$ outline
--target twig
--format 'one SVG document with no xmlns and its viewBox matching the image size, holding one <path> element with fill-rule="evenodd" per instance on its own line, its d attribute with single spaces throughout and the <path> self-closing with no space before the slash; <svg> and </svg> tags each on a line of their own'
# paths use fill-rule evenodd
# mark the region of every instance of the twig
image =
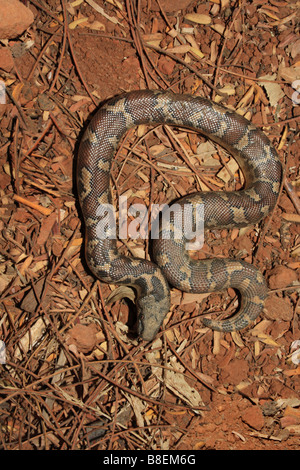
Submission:
<svg viewBox="0 0 300 470">
<path fill-rule="evenodd" d="M 228 97 L 228 95 L 219 90 L 215 85 L 214 85 L 204 76 L 194 67 L 188 63 L 187 63 L 182 59 L 167 50 L 165 50 L 151 44 L 145 43 L 143 43 L 144 47 L 152 49 L 160 53 L 169 57 L 183 65 L 204 82 L 207 86 L 213 90 L 219 95 L 223 97 Z"/>
<path fill-rule="evenodd" d="M 66 33 L 68 41 L 71 54 L 78 74 L 80 78 L 83 85 L 92 101 L 97 108 L 98 104 L 95 99 L 95 98 L 90 91 L 88 86 L 87 85 L 77 61 L 75 52 L 73 46 L 72 40 L 70 35 L 69 28 L 66 28 Z M 67 13 L 65 0 L 61 0 L 63 9 L 64 21 L 64 23 L 68 24 L 67 17 Z"/>
<path fill-rule="evenodd" d="M 284 186 L 286 190 L 296 209 L 298 213 L 299 215 L 300 213 L 300 200 L 294 188 L 291 183 L 287 180 L 287 177 L 285 177 L 284 182 Z"/>
</svg>

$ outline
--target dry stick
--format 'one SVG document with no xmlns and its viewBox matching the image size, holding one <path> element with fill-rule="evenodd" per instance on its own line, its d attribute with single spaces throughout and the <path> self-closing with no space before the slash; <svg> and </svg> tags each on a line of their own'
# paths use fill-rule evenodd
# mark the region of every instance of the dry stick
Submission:
<svg viewBox="0 0 300 470">
<path fill-rule="evenodd" d="M 293 116 L 295 117 L 284 120 L 276 122 L 270 123 L 266 124 L 268 125 L 262 124 L 256 124 L 257 127 L 270 127 L 284 125 L 296 121 L 300 120 L 300 116 Z"/>
<path fill-rule="evenodd" d="M 49 115 L 52 121 L 56 128 L 59 132 L 61 134 L 68 138 L 72 138 L 67 132 L 62 129 L 57 121 L 57 120 L 51 112 L 49 112 Z"/>
<path fill-rule="evenodd" d="M 48 9 L 41 5 L 41 4 L 40 0 L 30 0 L 30 1 L 33 5 L 39 9 L 40 9 L 45 12 L 50 16 L 58 23 L 61 25 L 63 25 L 63 22 L 60 21 L 57 16 L 53 14 L 51 10 Z"/>
<path fill-rule="evenodd" d="M 153 365 L 151 364 L 142 362 L 138 362 L 135 360 L 138 356 L 137 355 L 134 359 L 133 355 L 135 351 L 129 351 L 123 359 L 116 361 L 117 363 L 113 369 L 106 376 L 103 374 L 98 374 L 101 376 L 107 381 L 116 384 L 110 377 L 113 373 L 116 374 L 120 368 L 122 368 L 123 363 L 130 363 L 136 366 L 137 364 L 144 365 Z M 93 400 L 93 395 L 98 395 L 101 384 L 99 385 L 92 394 L 87 401 L 87 404 Z M 147 390 L 145 395 L 140 394 L 137 392 L 133 394 L 144 400 L 147 400 Z M 201 382 L 209 387 L 212 387 L 203 380 L 203 381 L 199 378 L 199 374 L 195 375 L 195 371 L 193 374 L 197 380 L 201 380 Z M 163 369 L 174 370 L 170 368 L 165 366 L 155 364 L 155 366 L 163 368 Z M 183 405 L 174 405 L 177 407 L 186 409 L 187 407 Z M 126 391 L 129 393 L 132 391 L 125 386 Z M 139 354 L 143 354 L 143 350 L 139 350 Z M 177 371 L 182 374 L 185 375 L 182 371 Z M 163 401 L 158 404 L 164 405 Z M 120 343 L 120 340 L 117 336 L 116 338 Z M 159 335 L 160 336 L 164 333 L 160 332 Z M 136 348 L 137 349 L 139 348 L 139 344 Z M 126 359 L 129 356 L 130 360 Z M 149 401 L 153 403 L 152 399 Z M 202 407 L 201 410 L 206 408 Z M 123 388 L 120 386 L 121 390 Z"/>
<path fill-rule="evenodd" d="M 114 415 L 112 423 L 111 436 L 108 445 L 108 450 L 112 450 L 113 441 L 115 437 L 115 431 L 117 423 L 117 416 L 119 400 L 119 391 L 117 387 L 116 392 L 116 394 L 114 404 L 115 409 L 114 411 Z"/>
<path fill-rule="evenodd" d="M 83 407 L 80 412 L 76 415 L 79 422 L 77 425 L 77 422 L 73 422 L 73 426 L 71 427 L 68 434 L 73 436 L 71 450 L 74 450 L 75 447 L 78 439 L 78 436 L 82 428 L 83 428 L 86 416 L 86 411 Z M 83 369 L 82 375 L 84 375 L 84 370 L 85 370 L 83 358 L 81 356 L 81 363 L 82 371 Z"/>
<path fill-rule="evenodd" d="M 166 23 L 170 30 L 172 29 L 172 26 L 169 21 L 164 10 L 161 5 L 159 0 L 156 0 L 157 3 L 160 9 L 162 15 Z"/>
<path fill-rule="evenodd" d="M 224 49 L 227 42 L 227 39 L 224 35 L 224 40 L 219 56 L 216 67 L 215 71 L 214 84 L 215 86 L 218 80 L 218 76 L 223 56 Z M 239 5 L 239 6 L 234 13 L 231 24 L 230 25 L 228 29 L 230 32 L 234 24 L 236 18 L 240 12 L 241 9 L 241 5 Z M 213 100 L 214 98 L 214 93 L 213 95 Z M 224 34 L 225 36 L 225 31 Z"/>
<path fill-rule="evenodd" d="M 141 47 L 143 47 L 143 51 L 147 58 L 149 62 L 157 74 L 163 82 L 167 89 L 171 89 L 173 86 L 174 85 L 171 86 L 170 84 L 165 78 L 162 72 L 161 73 L 158 67 L 156 67 L 147 51 L 143 46 L 140 35 L 139 36 L 141 44 Z M 155 83 L 161 88 L 161 86 L 155 76 L 153 76 L 152 72 L 148 71 L 149 74 Z"/>
<path fill-rule="evenodd" d="M 198 171 L 190 161 L 188 156 L 185 150 L 182 146 L 170 127 L 166 125 L 165 128 L 170 139 L 179 152 L 182 158 L 193 173 L 208 187 L 212 190 L 214 190 L 214 189 L 211 185 Z"/>
<path fill-rule="evenodd" d="M 79 66 L 78 65 L 76 57 L 74 50 L 72 41 L 69 29 L 70 28 L 66 27 L 66 34 L 68 41 L 71 55 L 74 62 L 75 67 L 83 85 L 92 101 L 97 108 L 98 104 L 90 91 L 88 86 L 83 76 Z M 67 12 L 66 7 L 65 0 L 61 0 L 63 9 L 64 23 L 68 24 L 67 19 Z"/>
<path fill-rule="evenodd" d="M 274 80 L 257 77 L 250 77 L 237 72 L 235 72 L 228 70 L 223 69 L 223 67 L 237 67 L 242 68 L 249 71 L 249 72 L 253 72 L 253 70 L 249 69 L 247 66 L 230 64 L 226 65 L 227 64 L 223 64 L 223 65 L 219 67 L 219 71 L 226 73 L 230 75 L 236 76 L 242 79 L 243 79 L 250 84 L 253 84 L 250 82 L 254 82 L 258 81 L 264 83 L 270 83 L 274 84 L 275 83 L 282 84 L 286 84 L 286 82 L 282 80 Z M 215 68 L 217 67 L 217 66 L 213 64 L 208 64 Z M 208 60 L 207 63 L 209 63 Z"/>
<path fill-rule="evenodd" d="M 123 348 L 124 345 L 124 349 L 127 355 L 129 353 L 126 346 L 123 343 L 119 338 L 118 335 L 114 334 L 111 337 L 110 333 L 115 331 L 111 317 L 108 313 L 106 309 L 106 303 L 103 297 L 100 280 L 98 280 L 97 285 L 99 295 L 102 307 L 102 311 L 101 314 L 102 319 L 103 327 L 105 331 L 109 346 L 108 349 L 108 356 L 114 357 L 114 349 L 112 346 L 113 341 L 113 337 L 116 337 L 116 339 L 122 348 Z M 106 320 L 104 318 L 105 316 Z"/>
<path fill-rule="evenodd" d="M 16 122 L 13 143 L 13 154 L 12 163 L 14 168 L 13 168 L 15 172 L 14 178 L 14 182 L 13 186 L 19 196 L 20 193 L 20 178 L 19 174 L 20 166 L 20 155 L 18 151 L 18 146 L 20 149 L 21 145 L 19 147 L 17 141 L 18 143 L 19 125 L 19 120 L 17 117 Z"/>
<path fill-rule="evenodd" d="M 85 299 L 83 304 L 77 313 L 72 318 L 68 323 L 68 324 L 63 327 L 60 332 L 62 333 L 74 320 L 81 312 L 93 294 L 95 289 L 98 285 L 100 281 L 96 281 L 91 291 Z M 112 324 L 110 327 L 104 323 L 105 328 L 108 328 L 120 345 L 124 350 L 127 356 L 130 357 L 131 362 L 134 366 L 135 364 L 134 358 L 128 350 L 126 346 L 115 333 Z M 100 384 L 89 398 L 87 401 L 87 404 L 93 400 L 93 396 L 98 395 L 99 391 Z M 147 392 L 143 379 L 138 368 L 137 369 L 137 373 L 142 383 L 146 394 Z M 101 289 L 99 289 L 100 296 L 104 311 L 106 312 L 104 298 L 103 300 Z M 114 373 L 116 369 L 120 368 L 117 366 L 108 374 Z M 107 314 L 108 322 L 110 322 L 110 318 Z M 107 333 L 108 338 L 110 338 L 108 331 Z"/>
<path fill-rule="evenodd" d="M 55 74 L 51 85 L 49 89 L 49 93 L 51 94 L 52 93 L 58 79 L 62 65 L 62 64 L 66 49 L 68 24 L 66 15 L 64 18 L 63 31 L 63 40 L 61 53 L 60 57 Z M 64 4 L 64 0 L 62 0 L 62 4 Z"/>
<path fill-rule="evenodd" d="M 14 194 L 13 199 L 19 203 L 20 203 L 32 208 L 33 209 L 38 211 L 44 215 L 47 216 L 51 214 L 52 213 L 52 209 L 47 208 L 31 201 L 23 197 L 16 194 Z"/>
<path fill-rule="evenodd" d="M 135 19 L 132 14 L 132 8 L 131 4 L 129 0 L 126 0 L 126 6 L 128 17 L 131 32 L 136 48 L 137 51 L 140 57 L 142 67 L 147 86 L 149 88 L 151 88 L 150 80 L 149 80 L 147 68 L 145 62 L 143 53 L 142 42 L 139 34 L 138 33 L 138 28 Z"/>
<path fill-rule="evenodd" d="M 153 61 L 146 50 L 142 41 L 142 37 L 140 31 L 140 1 L 138 4 L 137 19 L 134 19 L 134 24 L 137 40 L 136 45 L 138 54 L 140 55 L 142 63 L 144 64 L 145 69 L 154 82 L 161 88 L 161 85 L 157 79 L 155 74 L 151 73 L 153 72 L 148 69 L 144 60 L 144 54 L 148 61 L 156 73 L 160 78 L 166 87 L 170 89 L 170 85 L 158 68 L 154 65 Z M 145 74 L 146 81 L 148 80 Z M 149 84 L 148 87 L 149 89 Z"/>
<path fill-rule="evenodd" d="M 78 35 L 81 36 L 92 36 L 95 38 L 106 38 L 114 40 L 122 41 L 127 42 L 131 44 L 133 43 L 133 40 L 128 38 L 125 38 L 117 36 L 113 36 L 108 34 L 104 34 L 96 32 L 79 32 Z"/>
<path fill-rule="evenodd" d="M 177 187 L 173 184 L 159 167 L 136 149 L 130 148 L 130 152 L 136 155 L 140 158 L 145 161 L 146 164 L 157 171 L 171 188 L 175 191 L 175 195 L 176 194 L 178 198 L 180 195 L 176 188 Z M 129 159 L 128 157 L 128 161 L 131 161 L 130 157 Z M 138 145 L 138 144 L 139 143 L 135 144 Z M 145 135 L 143 138 L 144 139 Z"/>
<path fill-rule="evenodd" d="M 147 58 L 153 69 L 160 78 L 169 90 L 171 87 L 170 85 L 158 68 L 154 65 L 153 61 L 147 51 L 142 41 L 142 37 L 140 33 L 140 27 L 138 26 L 137 32 L 138 34 L 140 46 L 141 51 L 145 54 Z M 140 25 L 140 1 L 138 4 L 137 20 L 135 26 Z M 152 71 L 151 73 L 149 70 L 149 74 L 154 81 L 160 88 L 160 85 L 157 80 L 155 76 L 153 77 Z"/>
<path fill-rule="evenodd" d="M 66 436 L 64 434 L 61 429 L 57 420 L 51 408 L 41 396 L 32 394 L 32 398 L 38 403 L 39 407 L 39 412 L 40 418 L 42 425 L 46 423 L 50 429 L 51 430 L 57 432 L 61 439 L 63 439 L 70 446 L 71 442 L 67 440 Z M 47 412 L 50 417 L 51 415 L 52 421 L 53 419 L 54 424 L 51 423 L 49 418 L 48 420 L 47 418 L 41 410 L 41 407 L 46 409 Z M 24 398 L 26 399 L 25 395 Z M 46 442 L 46 437 L 45 440 Z"/>
<path fill-rule="evenodd" d="M 8 87 L 6 87 L 5 91 L 9 97 L 16 107 L 18 111 L 20 120 L 20 124 L 21 123 L 23 128 L 27 129 L 26 118 L 26 117 L 21 107 L 14 97 L 12 93 L 10 91 Z M 20 81 L 22 82 L 21 78 Z"/>
<path fill-rule="evenodd" d="M 166 23 L 170 30 L 174 29 L 173 28 L 167 17 L 165 12 L 163 8 L 160 3 L 160 0 L 156 0 L 157 3 L 160 9 L 162 15 Z M 182 44 L 185 44 L 184 39 L 181 34 L 177 33 L 176 39 Z M 202 76 L 198 77 L 211 88 L 212 88 L 211 84 L 207 81 L 204 81 L 208 79 L 206 79 Z M 217 92 L 218 94 L 223 95 L 223 93 L 218 91 Z M 187 66 L 187 68 L 189 68 L 188 66 L 189 65 L 184 62 L 185 66 Z M 208 64 L 214 66 L 216 66 L 213 64 Z M 191 67 L 190 70 L 192 71 Z M 175 85 L 174 83 L 173 86 Z"/>
<path fill-rule="evenodd" d="M 68 250 L 72 247 L 72 243 L 76 236 L 81 222 L 79 220 L 76 225 L 72 235 L 68 242 L 68 244 L 64 251 L 63 252 L 56 266 L 52 268 L 51 272 L 49 276 L 49 278 L 51 281 L 54 275 L 58 270 L 65 260 L 67 253 L 68 255 Z"/>
<path fill-rule="evenodd" d="M 113 436 L 115 437 L 119 437 L 119 439 L 122 435 L 125 440 L 126 438 L 126 434 L 129 433 L 135 433 L 138 431 L 140 431 L 144 433 L 146 430 L 157 429 L 173 429 L 182 433 L 182 434 L 186 434 L 187 433 L 187 429 L 180 428 L 180 427 L 175 425 L 169 424 L 165 424 L 157 423 L 159 424 L 151 425 L 145 425 L 142 427 L 134 427 L 122 430 L 123 431 L 119 431 Z M 107 432 L 104 437 L 101 437 L 98 441 L 94 442 L 92 442 L 91 447 L 99 446 L 99 444 L 111 438 Z M 147 443 L 147 448 L 149 448 L 149 446 Z"/>
<path fill-rule="evenodd" d="M 25 153 L 24 158 L 28 157 L 32 152 L 32 151 L 36 149 L 45 136 L 49 131 L 53 124 L 53 120 L 49 119 L 47 124 L 42 133 L 35 142 L 33 146 Z"/>
<path fill-rule="evenodd" d="M 174 367 L 166 365 L 162 365 L 158 363 L 154 363 L 143 360 L 138 361 L 134 361 L 138 364 L 144 367 L 158 368 L 167 371 L 173 372 L 177 374 L 181 375 L 186 379 L 190 380 L 194 382 L 198 382 L 199 380 L 198 373 L 192 370 L 192 375 L 195 377 L 191 377 L 187 372 L 183 372 L 182 370 L 174 369 Z M 124 359 L 113 359 L 115 360 L 109 359 L 97 360 L 89 362 L 89 364 L 95 364 L 95 365 L 99 364 L 112 363 L 122 365 L 132 365 L 132 360 L 127 359 L 123 358 Z M 207 381 L 205 379 L 205 374 L 199 373 L 204 376 L 203 380 L 206 385 Z M 138 352 L 140 355 L 144 354 L 146 350 Z M 160 350 L 160 347 L 151 350 L 151 352 L 156 350 Z M 188 345 L 183 352 L 187 352 L 187 348 L 191 348 Z M 182 365 L 185 365 L 184 361 Z M 204 335 L 202 333 L 202 338 Z M 194 342 L 193 346 L 196 344 Z M 191 318 L 195 319 L 196 317 Z M 180 360 L 180 355 L 179 358 Z"/>
<path fill-rule="evenodd" d="M 167 339 L 168 346 L 173 353 L 174 355 L 183 366 L 186 370 L 187 370 L 201 383 L 212 391 L 217 391 L 217 389 L 206 381 L 204 375 L 204 374 L 199 373 L 189 366 L 176 351 L 171 342 Z M 203 378 L 200 376 L 203 375 Z"/>
<path fill-rule="evenodd" d="M 46 42 L 38 55 L 34 64 L 27 78 L 27 82 L 30 82 L 37 67 L 45 51 L 48 47 L 50 43 L 57 34 L 61 34 L 58 32 L 54 32 Z"/>
<path fill-rule="evenodd" d="M 166 50 L 160 48 L 151 44 L 145 43 L 143 42 L 144 47 L 152 49 L 160 53 L 169 57 L 183 65 L 204 82 L 207 86 L 213 90 L 219 95 L 223 97 L 228 98 L 227 94 L 221 91 L 214 85 L 195 68 L 189 64 L 184 61 L 185 60 L 178 57 L 174 54 Z"/>
<path fill-rule="evenodd" d="M 137 163 L 135 159 L 131 159 L 130 156 L 132 154 L 136 155 L 140 158 L 145 162 L 143 165 L 152 168 L 158 173 L 159 173 L 169 186 L 173 188 L 178 198 L 180 195 L 176 189 L 176 188 L 169 179 L 165 176 L 163 171 L 160 170 L 158 166 L 140 152 L 137 147 L 149 134 L 153 133 L 156 128 L 155 126 L 148 131 L 141 137 L 130 147 L 125 145 L 125 139 L 122 143 L 113 161 L 112 168 L 113 169 L 114 162 L 115 162 L 120 152 L 123 147 L 130 153 L 125 157 L 118 175 L 116 179 L 112 178 L 114 181 L 117 193 L 119 195 L 119 191 L 117 183 L 122 173 L 123 168 L 127 161 L 131 161 L 136 164 Z M 129 136 L 127 133 L 126 140 L 127 140 Z M 161 127 L 160 125 L 156 127 Z"/>
<path fill-rule="evenodd" d="M 300 200 L 294 188 L 290 182 L 290 181 L 287 180 L 287 176 L 286 175 L 284 182 L 284 186 L 286 190 L 296 209 L 298 213 L 299 215 L 300 213 Z"/>
<path fill-rule="evenodd" d="M 154 399 L 149 396 L 142 395 L 142 394 L 121 384 L 118 382 L 103 374 L 98 370 L 93 368 L 91 364 L 88 366 L 93 370 L 95 374 L 100 376 L 106 381 L 112 384 L 116 387 L 145 401 L 149 402 L 153 404 L 170 408 L 184 409 L 201 410 L 207 410 L 207 406 L 192 406 L 180 405 L 170 402 L 165 401 L 161 401 Z"/>
<path fill-rule="evenodd" d="M 96 281 L 85 298 L 77 312 L 72 317 L 61 329 L 60 332 L 61 334 L 73 324 L 78 316 L 80 315 L 88 303 L 95 293 L 95 292 L 97 288 L 97 281 Z"/>
<path fill-rule="evenodd" d="M 63 372 L 67 372 L 78 369 L 81 366 L 78 364 L 71 366 L 66 367 L 63 369 L 57 369 L 44 377 L 40 377 L 34 372 L 18 363 L 18 364 L 14 363 L 10 361 L 7 361 L 7 365 L 12 368 L 17 372 L 20 370 L 25 375 L 27 374 L 35 380 L 30 383 L 22 384 L 22 388 L 20 389 L 16 387 L 9 388 L 8 386 L 0 391 L 2 393 L 8 395 L 12 397 L 26 393 L 34 393 L 40 395 L 44 392 L 47 397 L 47 392 L 43 390 L 42 392 L 38 392 L 39 388 L 37 386 L 43 382 L 47 382 L 46 384 L 53 392 L 57 392 L 57 389 L 51 384 L 50 379 L 53 379 L 54 376 L 59 375 Z M 4 398 L 0 400 L 0 406 L 7 400 Z M 67 399 L 60 398 L 64 401 Z"/>
</svg>

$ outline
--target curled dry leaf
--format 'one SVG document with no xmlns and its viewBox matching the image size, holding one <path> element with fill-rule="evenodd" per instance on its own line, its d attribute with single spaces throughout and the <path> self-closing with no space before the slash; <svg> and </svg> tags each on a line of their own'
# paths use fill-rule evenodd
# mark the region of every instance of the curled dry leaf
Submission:
<svg viewBox="0 0 300 470">
<path fill-rule="evenodd" d="M 123 298 L 127 298 L 134 302 L 135 298 L 135 294 L 133 289 L 127 286 L 120 286 L 111 292 L 111 294 L 107 297 L 106 302 L 106 304 L 111 304 L 123 299 Z"/>
<path fill-rule="evenodd" d="M 264 87 L 267 93 L 271 107 L 276 107 L 280 99 L 284 97 L 284 93 L 281 88 L 279 84 L 274 81 L 278 79 L 275 73 L 272 75 L 266 75 L 260 78 L 259 84 Z"/>
</svg>

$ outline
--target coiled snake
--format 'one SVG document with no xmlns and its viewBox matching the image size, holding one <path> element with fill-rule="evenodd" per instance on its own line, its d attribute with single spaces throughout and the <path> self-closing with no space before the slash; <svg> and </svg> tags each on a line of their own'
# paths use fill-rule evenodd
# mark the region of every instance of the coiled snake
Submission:
<svg viewBox="0 0 300 470">
<path fill-rule="evenodd" d="M 265 135 L 248 121 L 234 112 L 201 97 L 173 94 L 169 92 L 147 90 L 126 93 L 110 100 L 97 112 L 86 129 L 79 147 L 77 175 L 79 196 L 86 227 L 86 258 L 91 271 L 100 279 L 109 283 L 132 286 L 137 293 L 138 333 L 146 341 L 154 338 L 170 308 L 170 284 L 184 291 L 198 293 L 219 291 L 231 287 L 237 289 L 241 295 L 241 306 L 238 313 L 231 318 L 220 321 L 204 318 L 203 323 L 213 329 L 224 331 L 240 330 L 255 320 L 262 310 L 267 292 L 266 284 L 263 276 L 257 268 L 243 261 L 232 259 L 210 259 L 195 261 L 187 253 L 185 239 L 163 238 L 153 241 L 153 254 L 156 264 L 142 259 L 126 257 L 118 252 L 115 239 L 99 237 L 99 224 L 103 219 L 103 212 L 99 211 L 100 206 L 112 203 L 109 184 L 112 158 L 121 138 L 128 129 L 139 124 L 167 124 L 195 129 L 227 149 L 237 160 L 245 176 L 246 184 L 244 190 L 231 192 L 203 192 L 185 196 L 177 203 L 193 205 L 204 204 L 205 228 L 225 228 L 240 227 L 256 223 L 266 216 L 275 205 L 279 192 L 282 174 L 281 163 L 275 150 Z"/>
</svg>

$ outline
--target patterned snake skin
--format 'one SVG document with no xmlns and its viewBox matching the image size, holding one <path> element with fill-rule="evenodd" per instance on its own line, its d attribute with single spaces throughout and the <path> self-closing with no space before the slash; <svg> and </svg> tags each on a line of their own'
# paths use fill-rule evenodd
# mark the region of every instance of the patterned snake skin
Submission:
<svg viewBox="0 0 300 470">
<path fill-rule="evenodd" d="M 256 223 L 266 216 L 274 207 L 280 188 L 282 173 L 281 163 L 275 150 L 265 135 L 245 119 L 234 112 L 203 98 L 160 91 L 137 91 L 124 94 L 109 101 L 96 113 L 86 130 L 80 144 L 78 159 L 78 184 L 79 196 L 86 227 L 86 258 L 91 271 L 104 282 L 133 286 L 137 294 L 138 333 L 146 341 L 154 338 L 170 308 L 170 284 L 183 291 L 197 293 L 220 291 L 230 287 L 235 288 L 241 293 L 241 306 L 238 313 L 229 319 L 218 321 L 205 318 L 202 322 L 213 329 L 221 331 L 234 331 L 247 327 L 261 313 L 267 293 L 267 287 L 263 276 L 255 267 L 243 261 L 231 259 L 211 259 L 195 261 L 187 253 L 185 239 L 158 239 L 153 242 L 153 256 L 156 264 L 146 260 L 126 257 L 118 253 L 115 239 L 99 238 L 98 225 L 103 219 L 103 212 L 99 211 L 101 204 L 112 204 L 109 181 L 112 158 L 121 138 L 128 129 L 139 124 L 167 124 L 195 129 L 224 147 L 237 159 L 246 179 L 245 189 L 237 192 L 206 192 L 189 195 L 180 200 L 178 204 L 204 204 L 205 229 L 240 227 Z"/>
</svg>

